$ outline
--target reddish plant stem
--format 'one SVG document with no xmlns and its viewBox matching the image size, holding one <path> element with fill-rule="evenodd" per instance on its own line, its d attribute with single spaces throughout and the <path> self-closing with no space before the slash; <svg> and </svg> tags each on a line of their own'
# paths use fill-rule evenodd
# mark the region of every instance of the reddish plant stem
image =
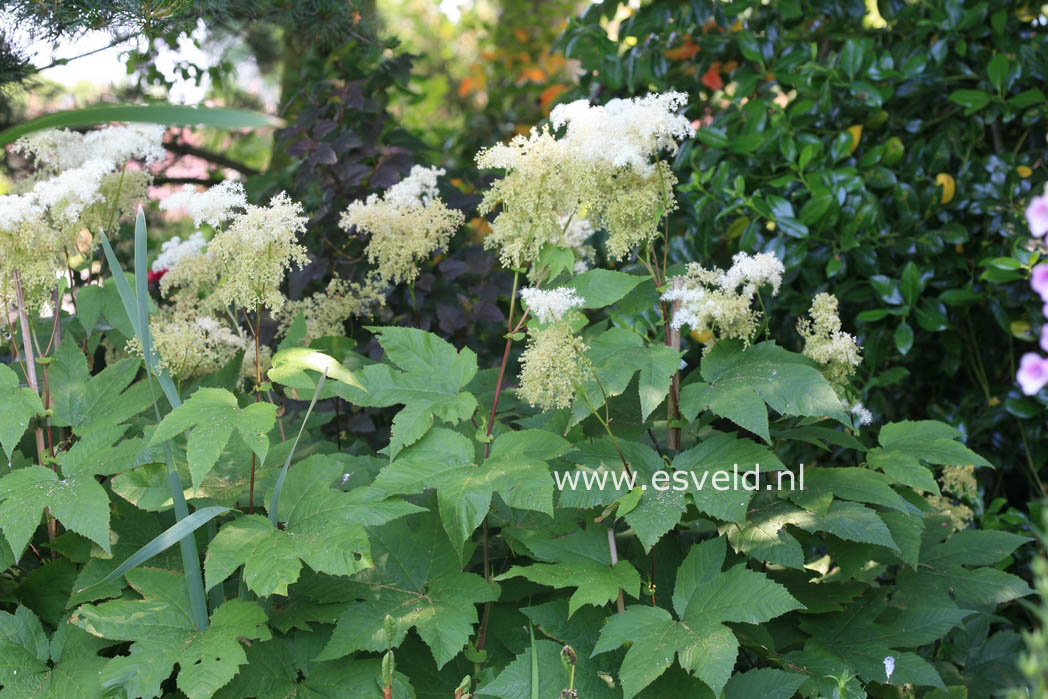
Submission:
<svg viewBox="0 0 1048 699">
<path fill-rule="evenodd" d="M 513 321 L 519 273 L 515 271 L 510 300 L 510 306 L 507 322 L 507 330 L 506 343 L 498 374 L 494 396 L 486 430 L 486 440 L 484 450 L 484 459 L 488 459 L 496 413 L 506 368 L 508 362 L 514 334 L 520 330 L 526 320 L 528 313 L 523 314 L 515 327 Z M 482 524 L 482 541 L 483 571 L 485 580 L 490 582 L 489 538 L 488 523 L 486 515 Z M 480 629 L 478 634 L 476 647 L 478 651 L 483 650 L 486 639 L 486 633 L 490 612 L 491 602 L 486 602 L 483 609 Z"/>
<path fill-rule="evenodd" d="M 13 276 L 23 343 L 23 350 L 27 380 L 32 390 L 40 396 L 40 386 L 36 371 L 36 362 L 33 347 L 34 343 L 31 326 L 29 320 L 19 271 L 14 269 Z M 42 465 L 44 461 L 45 447 L 43 430 L 38 424 L 35 430 L 35 440 L 38 458 L 38 462 Z M 56 524 L 47 507 L 45 513 L 47 520 L 49 541 L 53 541 L 57 532 Z"/>
</svg>

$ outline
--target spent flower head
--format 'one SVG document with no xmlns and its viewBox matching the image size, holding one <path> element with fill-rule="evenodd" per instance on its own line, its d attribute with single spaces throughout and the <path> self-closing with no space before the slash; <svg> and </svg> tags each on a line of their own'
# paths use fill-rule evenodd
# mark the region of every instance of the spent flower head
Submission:
<svg viewBox="0 0 1048 699">
<path fill-rule="evenodd" d="M 372 274 L 361 284 L 336 277 L 331 280 L 325 290 L 306 298 L 287 302 L 275 315 L 279 323 L 278 335 L 286 336 L 297 316 L 302 313 L 305 324 L 304 344 L 309 344 L 313 339 L 344 335 L 344 322 L 351 317 L 364 317 L 370 314 L 375 306 L 385 304 L 382 282 Z"/>
<path fill-rule="evenodd" d="M 558 142 L 547 127 L 533 129 L 528 135 L 517 135 L 508 143 L 500 143 L 479 152 L 475 160 L 481 168 L 505 170 L 503 177 L 495 181 L 485 193 L 478 209 L 482 215 L 499 209 L 492 223 L 492 231 L 484 240 L 485 248 L 498 250 L 502 265 L 516 268 L 527 267 L 537 260 L 544 245 L 560 239 L 563 235 L 566 219 L 578 211 L 580 199 L 580 185 L 592 174 L 569 156 L 562 143 Z"/>
</svg>

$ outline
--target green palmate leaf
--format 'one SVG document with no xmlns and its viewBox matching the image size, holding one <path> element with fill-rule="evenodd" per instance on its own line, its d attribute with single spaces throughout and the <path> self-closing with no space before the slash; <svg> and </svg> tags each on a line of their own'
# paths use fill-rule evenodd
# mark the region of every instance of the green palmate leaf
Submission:
<svg viewBox="0 0 1048 699">
<path fill-rule="evenodd" d="M 159 518 L 149 513 L 117 503 L 113 509 L 111 528 L 112 551 L 108 554 L 96 547 L 92 547 L 89 558 L 81 569 L 72 586 L 73 591 L 65 605 L 71 608 L 83 603 L 101 599 L 117 597 L 126 586 L 123 576 L 112 575 L 116 569 L 153 540 L 165 531 Z M 151 567 L 178 568 L 180 555 L 169 548 L 151 558 Z"/>
<path fill-rule="evenodd" d="M 673 375 L 678 371 L 681 353 L 664 345 L 649 345 L 638 333 L 622 328 L 611 328 L 600 335 L 591 342 L 586 354 L 599 380 L 587 375 L 572 408 L 572 423 L 579 422 L 591 414 L 590 404 L 599 409 L 604 403 L 604 393 L 609 397 L 621 395 L 626 389 L 634 375 L 639 371 L 638 387 L 642 417 L 645 421 L 651 413 L 666 397 Z"/>
<path fill-rule="evenodd" d="M 560 645 L 549 640 L 539 640 L 527 648 L 503 669 L 494 680 L 477 690 L 477 696 L 493 696 L 502 699 L 528 699 L 533 696 L 533 686 L 538 697 L 555 697 L 568 687 L 569 678 L 560 661 Z M 535 669 L 542 668 L 538 683 L 533 683 L 532 676 L 533 664 Z"/>
<path fill-rule="evenodd" d="M 803 569 L 805 561 L 803 549 L 795 537 L 784 527 L 788 524 L 794 524 L 798 516 L 804 512 L 780 500 L 774 500 L 768 506 L 759 508 L 748 515 L 744 523 L 732 522 L 723 526 L 720 531 L 727 534 L 728 541 L 736 552 L 744 554 L 754 559 L 797 569 Z"/>
<path fill-rule="evenodd" d="M 383 564 L 375 568 L 358 573 L 352 580 L 341 584 L 345 595 L 357 600 L 344 609 L 329 641 L 317 660 L 333 660 L 361 650 L 379 652 L 401 645 L 408 630 L 414 628 L 429 648 L 438 667 L 442 667 L 458 654 L 466 644 L 478 619 L 476 604 L 496 599 L 499 586 L 488 583 L 478 575 L 462 572 L 464 559 L 450 544 L 443 530 L 431 515 L 418 515 L 369 530 L 373 558 Z M 386 614 L 393 616 L 393 638 L 387 638 Z"/>
<path fill-rule="evenodd" d="M 921 543 L 918 568 L 901 571 L 897 579 L 901 599 L 919 601 L 921 605 L 933 605 L 966 609 L 979 609 L 1005 603 L 1033 593 L 1032 589 L 1020 578 L 991 566 L 1028 541 L 1028 538 L 1006 532 L 990 531 L 961 531 L 946 538 L 950 529 L 942 526 L 947 520 L 941 519 L 926 527 Z"/>
<path fill-rule="evenodd" d="M 767 668 L 763 668 L 733 675 L 725 687 L 724 692 L 725 699 L 752 699 L 758 697 L 762 699 L 791 699 L 796 691 L 807 679 L 805 675 Z"/>
<path fill-rule="evenodd" d="M 230 508 L 215 506 L 202 508 L 183 518 L 142 546 L 124 560 L 96 584 L 104 585 L 160 554 L 187 536 L 191 536 L 195 531 L 209 522 L 214 518 L 229 511 Z M 82 594 L 85 589 L 79 589 L 75 591 Z"/>
<path fill-rule="evenodd" d="M 567 600 L 559 596 L 554 600 L 530 607 L 525 607 L 520 610 L 543 636 L 556 638 L 560 643 L 570 645 L 576 653 L 575 674 L 575 687 L 581 695 L 591 699 L 610 699 L 621 696 L 621 691 L 609 684 L 607 679 L 611 677 L 617 665 L 617 658 L 612 655 L 601 655 L 595 658 L 590 657 L 601 628 L 605 625 L 606 616 L 603 610 L 593 607 L 584 607 L 569 617 Z M 558 657 L 552 667 L 545 664 L 540 647 L 539 658 L 543 681 L 547 675 L 566 678 L 567 673 L 561 675 L 557 670 L 564 667 Z M 503 693 L 510 694 L 513 684 L 505 683 Z M 514 665 L 519 666 L 525 657 L 519 655 Z"/>
<path fill-rule="evenodd" d="M 741 343 L 734 341 L 718 342 L 702 360 L 701 375 L 706 383 L 692 383 L 682 387 L 680 403 L 682 414 L 690 421 L 706 409 L 737 424 L 770 442 L 766 405 L 781 414 L 832 418 L 847 424 L 840 402 L 833 389 L 812 361 L 801 355 L 789 352 L 769 341 L 743 349 Z"/>
<path fill-rule="evenodd" d="M 71 625 L 62 624 L 49 641 L 38 618 L 27 608 L 19 606 L 14 614 L 0 611 L 0 695 L 7 697 L 26 697 L 54 699 L 102 699 L 103 693 L 99 675 L 108 659 L 96 655 L 98 651 L 113 643 L 94 637 Z"/>
<path fill-rule="evenodd" d="M 494 696 L 503 699 L 529 699 L 532 695 L 531 673 L 533 659 L 539 671 L 538 697 L 560 697 L 561 691 L 569 687 L 569 672 L 564 669 L 560 659 L 561 645 L 547 640 L 537 640 L 532 648 L 527 648 L 512 661 L 491 681 L 479 688 L 476 693 L 478 697 Z M 579 693 L 579 697 L 590 699 L 599 699 L 616 696 L 609 686 L 593 673 L 587 673 L 577 668 L 574 687 Z M 584 666 L 590 660 L 580 653 L 577 664 Z"/>
<path fill-rule="evenodd" d="M 881 446 L 870 450 L 866 456 L 871 467 L 878 469 L 898 482 L 920 491 L 939 494 L 939 488 L 931 471 L 922 464 L 992 466 L 988 461 L 959 442 L 961 435 L 956 429 L 936 421 L 927 420 L 890 423 L 883 426 L 877 438 Z"/>
<path fill-rule="evenodd" d="M 158 445 L 189 429 L 187 455 L 193 486 L 198 487 L 215 463 L 235 430 L 258 457 L 260 462 L 264 462 L 269 446 L 267 433 L 275 423 L 276 407 L 268 402 L 254 403 L 243 409 L 239 407 L 235 396 L 225 389 L 201 388 L 182 404 L 170 412 L 158 426 L 150 441 L 149 445 Z"/>
<path fill-rule="evenodd" d="M 512 566 L 507 572 L 494 579 L 500 581 L 519 576 L 536 583 L 557 589 L 566 588 L 577 588 L 569 600 L 569 615 L 585 604 L 600 606 L 615 600 L 621 589 L 634 598 L 639 595 L 640 579 L 638 572 L 628 561 L 619 561 L 613 566 L 585 559 L 551 564 L 538 563 L 527 566 Z"/>
<path fill-rule="evenodd" d="M 688 493 L 698 509 L 718 519 L 741 522 L 745 520 L 747 506 L 753 494 L 744 481 L 735 482 L 736 470 L 741 480 L 744 472 L 759 468 L 760 473 L 787 470 L 784 464 L 768 449 L 748 439 L 739 439 L 732 433 L 714 433 L 698 445 L 679 454 L 674 458 L 673 468 L 681 473 L 673 480 L 683 478 L 688 488 Z M 772 475 L 757 483 L 758 487 L 778 487 L 777 477 Z"/>
<path fill-rule="evenodd" d="M 110 518 L 109 499 L 103 487 L 92 476 L 82 476 L 60 479 L 56 473 L 42 466 L 33 465 L 12 472 L 0 479 L 0 526 L 16 557 L 20 557 L 40 522 L 45 508 L 67 528 L 88 538 L 109 552 L 109 524 Z"/>
<path fill-rule="evenodd" d="M 614 442 L 606 437 L 577 443 L 576 450 L 566 458 L 577 465 L 575 472 L 566 472 L 557 477 L 564 481 L 558 494 L 558 506 L 562 508 L 585 508 L 609 505 L 627 495 L 630 485 Z M 646 444 L 618 439 L 617 445 L 630 465 L 631 470 L 637 474 L 637 487 L 653 476 L 656 471 L 664 468 L 664 462 L 657 452 Z M 605 479 L 587 488 L 582 475 Z M 648 505 L 642 496 L 635 509 L 647 509 Z M 570 485 L 569 477 L 579 476 L 575 486 Z"/>
<path fill-rule="evenodd" d="M 680 620 L 676 620 L 665 610 L 658 607 L 634 606 L 612 617 L 602 630 L 593 654 L 611 651 L 626 643 L 631 643 L 618 673 L 626 699 L 634 696 L 664 673 L 677 658 L 684 669 L 707 684 L 718 695 L 728 681 L 736 661 L 738 644 L 733 632 L 721 622 L 762 623 L 802 606 L 780 585 L 740 564 L 721 573 L 725 552 L 724 537 L 718 537 L 693 548 L 679 568 L 673 596 L 673 606 Z"/>
<path fill-rule="evenodd" d="M 1027 537 L 1005 531 L 985 530 L 965 530 L 953 534 L 946 540 L 933 544 L 929 542 L 922 550 L 920 559 L 922 564 L 937 568 L 955 565 L 975 566 L 980 565 L 993 565 L 1007 557 L 1018 548 L 1033 540 Z"/>
<path fill-rule="evenodd" d="M 266 626 L 266 614 L 258 604 L 239 600 L 227 601 L 214 611 L 208 629 L 198 632 L 191 615 L 189 598 L 184 577 L 177 572 L 139 567 L 127 574 L 128 583 L 143 597 L 139 600 L 117 600 L 95 605 L 84 605 L 77 610 L 72 621 L 90 633 L 102 638 L 132 642 L 129 655 L 112 658 L 101 673 L 101 681 L 106 688 L 121 687 L 129 696 L 158 697 L 162 694 L 161 684 L 172 674 L 175 664 L 179 666 L 177 685 L 191 699 L 209 697 L 232 679 L 247 660 L 241 639 L 268 639 L 270 634 Z"/>
<path fill-rule="evenodd" d="M 459 551 L 487 513 L 495 491 L 511 507 L 542 512 L 552 515 L 554 482 L 545 459 L 556 458 L 571 450 L 571 445 L 563 439 L 544 431 L 532 430 L 505 433 L 493 441 L 488 459 L 475 466 L 473 444 L 460 434 L 444 428 L 433 428 L 420 440 L 406 449 L 376 477 L 372 492 L 377 496 L 420 493 L 429 488 L 436 488 L 441 520 L 453 544 Z"/>
<path fill-rule="evenodd" d="M 19 605 L 13 614 L 0 611 L 0 656 L 4 657 L 4 662 L 0 663 L 0 685 L 6 689 L 19 686 L 19 682 L 29 682 L 30 676 L 46 672 L 50 653 L 50 644 L 39 619 L 26 607 Z M 23 678 L 17 677 L 21 673 Z"/>
<path fill-rule="evenodd" d="M 223 129 L 262 128 L 281 126 L 283 122 L 278 118 L 256 112 L 224 107 L 197 107 L 169 104 L 136 105 L 126 104 L 105 104 L 48 114 L 6 129 L 0 133 L 0 146 L 6 146 L 23 136 L 36 131 L 47 129 L 84 127 L 112 122 L 133 122 L 154 123 L 179 126 L 201 126 Z"/>
<path fill-rule="evenodd" d="M 141 360 L 129 358 L 112 363 L 93 378 L 90 374 L 86 358 L 72 337 L 67 334 L 56 350 L 54 360 L 49 371 L 49 378 L 54 425 L 70 426 L 79 436 L 89 435 L 99 427 L 121 423 L 147 409 L 152 401 L 146 381 L 133 383 L 141 367 Z"/>
<path fill-rule="evenodd" d="M 278 638 L 262 643 L 254 643 L 246 649 L 248 663 L 232 681 L 216 693 L 216 699 L 241 699 L 245 697 L 271 698 L 306 697 L 311 699 L 325 697 L 358 697 L 379 699 L 382 695 L 376 679 L 380 676 L 381 658 L 357 658 L 318 663 L 303 656 L 302 639 L 298 638 Z M 408 698 L 417 696 L 406 676 L 396 670 L 393 674 L 392 696 Z"/>
<path fill-rule="evenodd" d="M 602 269 L 594 269 L 583 273 L 570 281 L 567 286 L 575 289 L 584 300 L 583 308 L 592 309 L 603 308 L 612 304 L 621 299 L 638 285 L 650 277 Z"/>
<path fill-rule="evenodd" d="M 142 465 L 162 462 L 165 456 L 161 447 L 147 447 L 144 438 L 125 438 L 128 425 L 102 424 L 91 429 L 67 451 L 60 453 L 57 460 L 64 476 L 115 475 Z"/>
<path fill-rule="evenodd" d="M 665 534 L 673 529 L 679 522 L 686 509 L 687 495 L 685 491 L 672 489 L 658 490 L 649 485 L 642 492 L 637 506 L 625 514 L 626 521 L 636 534 L 646 550 L 650 550 Z"/>
<path fill-rule="evenodd" d="M 302 560 L 309 560 L 311 551 L 323 551 L 326 542 L 315 538 L 304 538 L 275 528 L 265 517 L 258 515 L 245 515 L 223 526 L 209 546 L 205 562 L 206 588 L 210 589 L 224 580 L 243 564 L 244 568 L 243 583 L 252 591 L 261 596 L 276 594 L 286 595 L 288 586 L 299 578 Z M 355 537 L 355 547 L 350 541 L 350 548 L 362 549 L 366 552 L 366 536 L 361 527 Z M 339 575 L 355 573 L 353 568 L 324 570 L 322 565 L 314 564 L 314 569 Z M 363 554 L 358 554 L 363 563 Z"/>
<path fill-rule="evenodd" d="M 453 346 L 434 335 L 415 328 L 373 328 L 389 360 L 395 367 L 388 364 L 367 365 L 355 375 L 364 389 L 342 384 L 334 386 L 338 395 L 359 406 L 383 407 L 401 404 L 405 406 L 394 418 L 388 453 L 391 460 L 404 448 L 418 440 L 432 427 L 435 417 L 453 424 L 472 417 L 478 403 L 471 393 L 463 391 L 477 371 L 476 355 L 469 348 L 457 352 Z"/>
<path fill-rule="evenodd" d="M 13 457 L 15 448 L 26 430 L 31 419 L 44 414 L 44 407 L 38 395 L 29 387 L 19 387 L 19 381 L 15 372 L 5 365 L 0 364 L 0 443 L 9 458 Z"/>
<path fill-rule="evenodd" d="M 937 671 L 918 655 L 903 650 L 933 643 L 962 622 L 971 612 L 954 608 L 923 605 L 901 609 L 889 607 L 885 600 L 885 591 L 874 591 L 849 606 L 846 612 L 810 616 L 803 619 L 800 626 L 811 636 L 805 647 L 805 652 L 821 654 L 856 672 L 863 681 L 885 681 L 883 659 L 889 655 L 897 659 L 891 682 L 899 684 L 909 683 L 943 688 L 943 683 Z M 804 658 L 789 654 L 786 661 L 793 663 Z"/>
<path fill-rule="evenodd" d="M 211 589 L 244 565 L 244 583 L 257 595 L 287 594 L 287 586 L 298 579 L 302 561 L 318 572 L 348 576 L 373 565 L 370 548 L 364 525 L 378 525 L 420 511 L 418 507 L 398 499 L 371 501 L 365 487 L 348 493 L 336 489 L 343 474 L 341 462 L 327 457 L 315 456 L 298 463 L 289 472 L 284 484 L 277 520 L 285 525 L 280 530 L 269 520 L 258 515 L 243 516 L 223 526 L 208 548 L 205 564 L 207 588 Z"/>
<path fill-rule="evenodd" d="M 828 509 L 833 498 L 873 504 L 906 513 L 917 512 L 916 508 L 904 499 L 891 488 L 892 481 L 884 475 L 868 469 L 860 468 L 811 468 L 804 471 L 803 485 L 803 489 L 791 490 L 787 493 L 788 499 L 808 509 L 824 512 Z"/>
<path fill-rule="evenodd" d="M 538 560 L 548 562 L 522 566 L 513 566 L 495 580 L 523 577 L 534 582 L 556 588 L 577 588 L 569 600 L 569 616 L 584 605 L 602 606 L 616 599 L 620 590 L 634 598 L 639 596 L 640 577 L 636 569 L 627 561 L 620 561 L 612 566 L 608 547 L 606 530 L 599 527 L 590 527 L 589 529 L 554 539 L 529 539 L 524 542 Z"/>
</svg>

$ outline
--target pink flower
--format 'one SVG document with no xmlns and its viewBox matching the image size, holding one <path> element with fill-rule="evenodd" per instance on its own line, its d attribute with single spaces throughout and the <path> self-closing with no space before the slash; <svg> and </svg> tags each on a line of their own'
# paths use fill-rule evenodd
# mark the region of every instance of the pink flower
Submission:
<svg viewBox="0 0 1048 699">
<path fill-rule="evenodd" d="M 1021 359 L 1020 366 L 1017 376 L 1017 381 L 1026 395 L 1033 395 L 1039 392 L 1048 382 L 1048 360 L 1034 353 L 1025 353 Z"/>
<path fill-rule="evenodd" d="M 1031 234 L 1036 237 L 1044 236 L 1048 229 L 1048 195 L 1041 195 L 1043 196 L 1034 197 L 1026 210 L 1026 216 L 1029 226 Z"/>
<path fill-rule="evenodd" d="M 1030 282 L 1033 290 L 1037 292 L 1045 302 L 1048 302 L 1048 263 L 1043 263 L 1035 266 L 1032 270 Z"/>
</svg>

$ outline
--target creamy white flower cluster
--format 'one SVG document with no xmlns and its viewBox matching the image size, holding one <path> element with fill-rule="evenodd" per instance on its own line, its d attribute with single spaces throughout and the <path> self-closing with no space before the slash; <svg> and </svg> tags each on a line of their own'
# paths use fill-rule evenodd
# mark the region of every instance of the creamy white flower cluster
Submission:
<svg viewBox="0 0 1048 699">
<path fill-rule="evenodd" d="M 118 164 L 131 160 L 140 160 L 148 164 L 161 160 L 166 156 L 162 143 L 162 137 L 167 128 L 163 125 L 134 123 L 124 126 L 114 126 L 82 133 L 61 129 L 40 131 L 18 139 L 12 146 L 13 150 L 27 156 L 32 156 L 39 168 L 55 171 L 63 171 L 81 167 L 91 161 L 100 160 Z"/>
<path fill-rule="evenodd" d="M 182 381 L 209 374 L 219 370 L 239 352 L 247 350 L 251 344 L 246 337 L 217 318 L 180 305 L 166 307 L 150 318 L 150 333 L 162 366 L 178 379 Z M 138 338 L 132 338 L 125 348 L 128 353 L 141 356 L 142 350 Z"/>
<path fill-rule="evenodd" d="M 202 233 L 198 231 L 184 241 L 177 235 L 162 244 L 160 253 L 151 266 L 152 272 L 160 272 L 168 270 L 173 267 L 184 258 L 202 253 L 206 245 L 206 241 Z"/>
<path fill-rule="evenodd" d="M 558 105 L 550 113 L 550 120 L 555 128 L 567 127 L 563 141 L 572 155 L 588 162 L 629 168 L 644 176 L 654 174 L 652 159 L 661 151 L 668 151 L 671 155 L 677 152 L 678 142 L 694 136 L 695 130 L 687 118 L 677 113 L 688 101 L 688 96 L 680 91 L 629 99 L 613 99 L 603 106 L 592 106 L 585 99 Z"/>
<path fill-rule="evenodd" d="M 217 231 L 208 243 L 199 232 L 184 242 L 175 237 L 164 245 L 154 267 L 155 271 L 168 269 L 161 283 L 161 291 L 171 297 L 175 289 L 180 289 L 179 297 L 182 302 L 197 304 L 209 311 L 230 306 L 252 310 L 263 306 L 271 310 L 279 309 L 286 301 L 281 288 L 286 273 L 293 266 L 303 266 L 307 261 L 306 250 L 298 241 L 298 236 L 305 231 L 306 218 L 301 204 L 293 201 L 284 191 L 273 197 L 267 206 L 248 205 L 243 186 L 227 180 L 204 191 L 188 188 L 174 194 L 161 202 L 161 208 L 168 210 L 185 210 L 197 224 L 206 222 Z"/>
<path fill-rule="evenodd" d="M 162 136 L 165 129 L 158 125 L 134 124 L 104 128 L 82 134 L 65 130 L 42 131 L 17 140 L 12 149 L 33 159 L 38 172 L 33 178 L 15 184 L 20 193 L 0 197 L 0 298 L 11 299 L 10 283 L 15 270 L 19 271 L 27 304 L 35 308 L 46 302 L 55 284 L 55 277 L 66 269 L 70 254 L 90 252 L 94 244 L 93 233 L 119 217 L 129 214 L 144 197 L 150 177 L 146 170 L 121 169 L 130 158 L 151 162 L 163 157 Z"/>
<path fill-rule="evenodd" d="M 752 307 L 752 300 L 761 286 L 771 286 L 771 295 L 777 294 L 784 271 L 783 264 L 771 253 L 751 255 L 741 252 L 734 256 L 732 265 L 728 270 L 708 269 L 697 263 L 689 263 L 686 274 L 671 279 L 669 289 L 663 293 L 661 299 L 674 304 L 671 325 L 677 330 L 686 325 L 701 335 L 708 335 L 707 350 L 721 339 L 734 338 L 749 343 L 757 329 L 760 313 Z"/>
<path fill-rule="evenodd" d="M 804 354 L 823 366 L 824 373 L 829 380 L 838 383 L 847 383 L 862 360 L 861 350 L 853 336 L 842 331 L 842 324 L 838 314 L 838 300 L 834 295 L 821 293 L 814 296 L 809 313 L 810 318 L 800 318 L 796 328 L 805 341 Z"/>
<path fill-rule="evenodd" d="M 432 200 L 438 196 L 437 182 L 439 177 L 445 175 L 446 171 L 442 168 L 426 167 L 415 165 L 404 179 L 388 188 L 382 198 L 384 202 L 401 211 L 406 211 L 419 205 L 425 206 Z"/>
<path fill-rule="evenodd" d="M 193 219 L 196 226 L 206 223 L 216 229 L 233 216 L 236 211 L 244 209 L 247 205 L 246 193 L 242 184 L 231 180 L 225 180 L 204 191 L 199 191 L 192 185 L 185 185 L 182 190 L 170 195 L 159 202 L 160 208 L 167 211 L 184 210 Z"/>
<path fill-rule="evenodd" d="M 365 200 L 351 203 L 340 219 L 340 227 L 347 231 L 355 227 L 371 236 L 367 248 L 368 261 L 376 265 L 379 278 L 388 283 L 413 282 L 418 275 L 420 263 L 435 251 L 446 247 L 453 233 L 463 224 L 464 217 L 460 211 L 448 208 L 438 196 L 436 179 L 446 171 L 436 168 L 428 168 L 416 165 L 405 179 L 386 190 L 382 196 L 372 194 Z"/>
<path fill-rule="evenodd" d="M 574 288 L 562 287 L 546 290 L 528 287 L 521 290 L 520 295 L 526 304 L 529 312 L 543 324 L 561 320 L 570 309 L 584 306 L 584 300 Z"/>
<path fill-rule="evenodd" d="M 843 408 L 852 414 L 855 418 L 856 425 L 860 427 L 872 424 L 874 418 L 872 412 L 861 402 L 857 401 L 852 405 L 847 400 L 842 400 L 841 403 Z"/>
<path fill-rule="evenodd" d="M 565 130 L 559 139 L 549 126 L 532 128 L 531 132 L 477 153 L 479 167 L 506 170 L 485 194 L 479 210 L 483 213 L 499 210 L 484 246 L 498 250 L 504 266 L 528 267 L 538 259 L 545 244 L 575 249 L 579 261 L 587 261 L 585 241 L 595 227 L 608 231 L 607 254 L 613 259 L 622 259 L 634 249 L 651 241 L 657 235 L 659 221 L 677 205 L 672 193 L 676 181 L 667 162 L 659 159 L 663 152 L 675 153 L 680 141 L 695 134 L 690 122 L 676 112 L 686 104 L 686 96 L 679 92 L 615 101 L 593 107 L 584 100 L 557 106 L 551 114 L 552 128 Z"/>
<path fill-rule="evenodd" d="M 575 257 L 574 274 L 580 274 L 588 270 L 596 258 L 596 249 L 587 243 L 595 232 L 591 221 L 583 215 L 564 216 L 558 221 L 562 228 L 561 234 L 553 236 L 550 242 L 557 247 L 565 248 L 573 252 Z"/>
</svg>

